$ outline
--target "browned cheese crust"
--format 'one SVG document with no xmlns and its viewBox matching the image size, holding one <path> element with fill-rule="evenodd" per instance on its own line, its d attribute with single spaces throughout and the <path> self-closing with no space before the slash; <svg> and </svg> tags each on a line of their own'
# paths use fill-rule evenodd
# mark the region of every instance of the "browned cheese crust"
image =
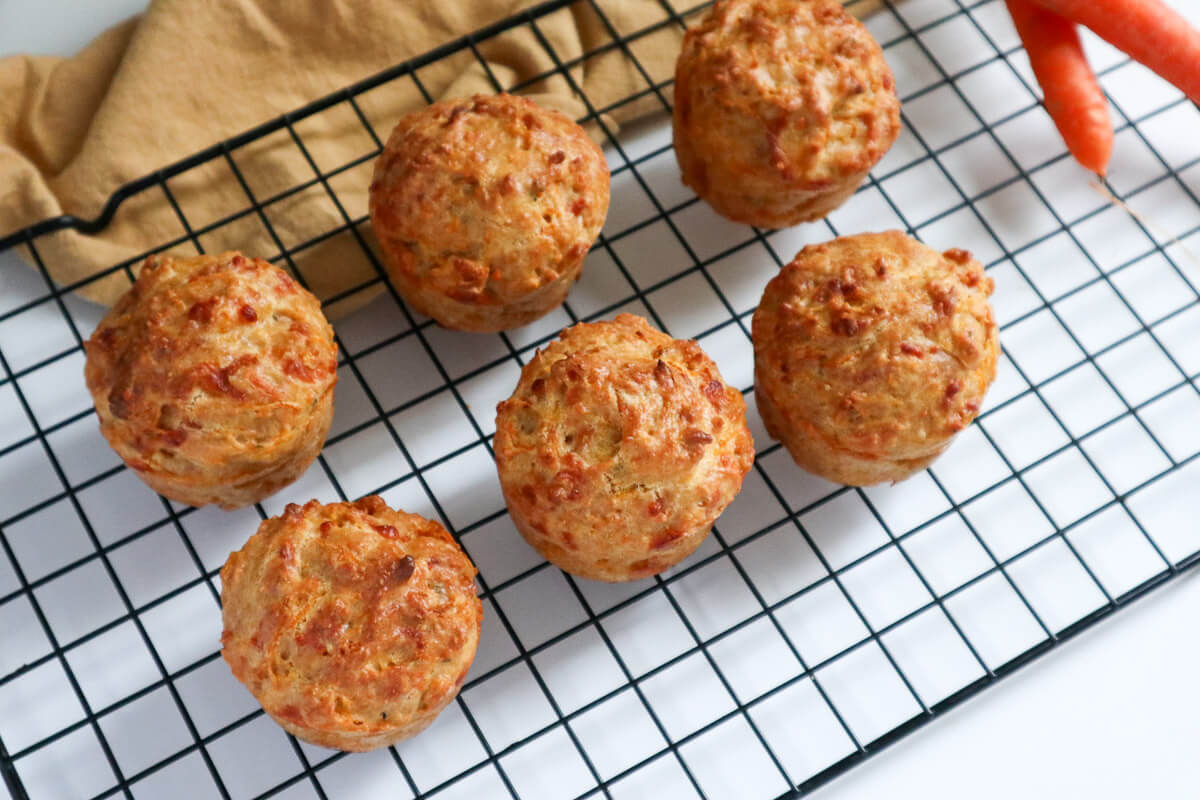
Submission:
<svg viewBox="0 0 1200 800">
<path fill-rule="evenodd" d="M 893 77 L 880 48 L 862 24 L 845 12 L 839 0 L 719 0 L 701 21 L 686 32 L 675 72 L 674 143 L 684 182 L 728 219 L 774 229 L 821 218 L 846 201 L 895 140 L 900 130 L 899 105 Z"/>
<path fill-rule="evenodd" d="M 350 751 L 363 751 L 386 746 L 424 730 L 456 695 L 473 660 L 480 634 L 482 607 L 474 586 L 475 568 L 444 527 L 423 517 L 390 509 L 380 497 L 371 496 L 352 503 L 289 505 L 281 516 L 265 520 L 241 550 L 231 555 L 221 572 L 224 631 L 222 635 L 223 657 L 275 722 L 297 737 L 315 744 Z"/>
<path fill-rule="evenodd" d="M 623 313 L 613 321 L 574 325 L 525 365 L 513 396 L 498 407 L 495 453 L 503 490 L 513 522 L 529 543 L 553 563 L 573 574 L 605 581 L 633 580 L 655 574 L 687 557 L 702 541 L 718 516 L 733 499 L 753 461 L 753 443 L 745 419 L 745 404 L 741 393 L 725 384 L 714 364 L 694 341 L 676 340 L 656 330 L 639 317 Z"/>
<path fill-rule="evenodd" d="M 838 484 L 862 485 L 901 480 L 931 463 L 978 413 L 986 391 L 995 376 L 999 349 L 997 329 L 988 299 L 994 284 L 971 254 L 957 249 L 939 253 L 898 231 L 845 237 L 805 248 L 768 285 L 753 320 L 757 404 L 769 434 L 782 441 L 799 465 Z"/>
<path fill-rule="evenodd" d="M 134 285 L 107 314 L 86 344 L 85 378 L 96 407 L 102 434 L 127 465 L 158 493 L 195 507 L 211 503 L 230 509 L 256 502 L 296 479 L 316 459 L 332 420 L 337 354 L 332 332 L 316 300 L 284 271 L 267 262 L 233 253 L 185 258 L 154 256 L 148 259 Z"/>
<path fill-rule="evenodd" d="M 609 203 L 609 172 L 601 150 L 570 118 L 520 97 L 505 94 L 437 103 L 401 119 L 376 163 L 370 191 L 370 214 L 391 281 L 411 306 L 447 327 L 472 331 L 496 331 L 525 325 L 559 305 L 580 273 L 585 256 L 604 223 Z"/>
</svg>

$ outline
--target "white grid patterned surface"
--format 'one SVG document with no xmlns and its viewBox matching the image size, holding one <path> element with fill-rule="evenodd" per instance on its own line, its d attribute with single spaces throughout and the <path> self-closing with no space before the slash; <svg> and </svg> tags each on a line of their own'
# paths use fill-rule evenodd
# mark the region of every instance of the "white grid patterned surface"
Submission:
<svg viewBox="0 0 1200 800">
<path fill-rule="evenodd" d="M 92 331 L 102 311 L 69 295 L 50 296 L 46 279 L 0 253 L 0 736 L 28 796 L 251 797 L 771 798 L 824 779 L 1082 624 L 1198 556 L 1200 460 L 1200 262 L 1200 111 L 1101 42 L 1087 41 L 1120 129 L 1108 188 L 1138 215 L 1110 205 L 1068 156 L 1030 88 L 1034 83 L 1000 0 L 904 0 L 868 20 L 897 75 L 905 131 L 864 188 L 826 221 L 766 234 L 721 219 L 680 184 L 665 116 L 623 130 L 608 146 L 614 196 L 608 223 L 564 309 L 505 337 L 449 332 L 407 312 L 387 293 L 336 325 L 343 354 L 334 426 L 321 460 L 296 483 L 256 508 L 231 513 L 166 504 L 123 468 L 99 435 L 82 380 L 80 339 Z M 375 491 L 395 506 L 445 521 L 478 565 L 486 601 L 483 642 L 460 699 L 423 735 L 386 752 L 346 756 L 295 742 L 265 717 L 219 658 L 219 568 L 262 519 L 291 502 L 353 498 Z M 759 456 L 742 493 L 695 556 L 656 579 L 615 586 L 576 580 L 547 565 L 523 543 L 505 514 L 490 452 L 495 410 L 534 350 L 576 319 L 609 318 L 621 310 L 643 314 L 676 337 L 697 337 L 729 382 L 746 392 Z M 808 476 L 765 434 L 753 404 L 749 318 L 766 281 L 805 243 L 889 226 L 907 229 L 934 247 L 967 247 L 989 266 L 1005 355 L 981 417 L 929 471 L 897 486 L 847 490 Z M 362 160 L 309 187 L 339 203 L 337 186 L 364 178 L 381 131 L 369 131 Z M 188 220 L 180 235 L 194 247 L 221 236 L 224 225 L 189 237 L 206 220 Z M 269 224 L 275 201 L 228 225 Z M 345 208 L 346 217 L 361 228 L 361 209 Z"/>
</svg>

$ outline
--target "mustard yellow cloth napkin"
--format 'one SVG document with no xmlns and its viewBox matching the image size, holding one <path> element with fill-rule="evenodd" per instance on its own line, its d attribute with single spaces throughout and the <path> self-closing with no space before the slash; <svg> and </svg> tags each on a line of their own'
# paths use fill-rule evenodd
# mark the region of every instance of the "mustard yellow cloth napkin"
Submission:
<svg viewBox="0 0 1200 800">
<path fill-rule="evenodd" d="M 534 5 L 530 0 L 155 0 L 143 15 L 105 32 L 74 58 L 18 56 L 0 60 L 0 236 L 61 213 L 92 219 L 117 187 L 343 87 Z M 270 203 L 264 212 L 286 250 L 330 232 L 320 243 L 291 253 L 293 262 L 319 298 L 328 299 L 370 280 L 375 274 L 352 234 L 331 232 L 366 213 L 374 141 L 350 106 L 344 103 L 294 126 L 320 171 L 331 173 L 360 158 L 366 161 L 332 175 L 327 182 L 341 210 L 321 183 Z M 56 281 L 68 285 L 189 233 L 169 200 L 175 199 L 193 233 L 250 207 L 252 201 L 227 162 L 218 159 L 126 200 L 109 226 L 94 236 L 66 230 L 37 240 L 38 252 Z M 555 68 L 554 56 L 566 63 L 613 41 L 611 26 L 622 36 L 662 24 L 629 45 L 653 81 L 670 78 L 682 33 L 659 0 L 600 0 L 603 19 L 588 2 L 577 2 L 536 22 L 553 56 L 528 24 L 477 44 L 492 73 L 506 88 Z M 232 157 L 255 199 L 262 202 L 318 177 L 287 130 L 233 151 Z M 574 66 L 570 74 L 598 109 L 651 87 L 621 48 L 611 48 Z M 419 82 L 435 99 L 495 90 L 487 71 L 469 49 L 418 70 Z M 378 137 L 384 140 L 400 116 L 426 102 L 413 79 L 401 77 L 360 96 L 359 103 Z M 250 213 L 195 237 L 207 252 L 232 249 L 267 258 L 281 249 L 256 213 Z M 522 92 L 579 118 L 587 110 L 564 76 L 556 75 Z M 80 294 L 109 305 L 129 286 L 119 273 L 81 286 Z M 660 99 L 651 93 L 605 117 L 610 126 L 663 107 Z M 349 298 L 329 311 L 335 316 L 365 301 L 366 295 Z M 699 0 L 667 0 L 680 13 L 692 9 Z M 875 0 L 858 0 L 850 9 L 865 13 Z M 195 253 L 191 239 L 174 249 Z M 358 231 L 373 244 L 367 224 Z"/>
</svg>

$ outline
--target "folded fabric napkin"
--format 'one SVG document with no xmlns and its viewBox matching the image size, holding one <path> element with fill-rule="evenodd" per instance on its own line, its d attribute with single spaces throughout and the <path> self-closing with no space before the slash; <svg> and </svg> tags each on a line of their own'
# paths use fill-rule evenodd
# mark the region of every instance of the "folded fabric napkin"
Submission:
<svg viewBox="0 0 1200 800">
<path fill-rule="evenodd" d="M 535 5 L 531 0 L 444 0 L 417 2 L 362 0 L 155 0 L 145 14 L 105 32 L 75 57 L 14 56 L 0 63 L 0 236 L 61 213 L 94 218 L 119 186 L 375 73 Z M 421 88 L 436 99 L 494 91 L 493 76 L 506 88 L 555 69 L 555 56 L 566 64 L 621 37 L 658 25 L 628 45 L 652 81 L 670 78 L 683 30 L 667 11 L 689 12 L 697 0 L 599 0 L 597 7 L 583 0 L 538 20 L 476 43 L 487 69 L 469 48 L 417 70 L 416 77 L 389 81 L 357 98 L 377 137 L 384 140 L 399 117 L 425 103 Z M 68 230 L 38 239 L 38 253 L 56 281 L 68 285 L 251 207 L 253 197 L 261 203 L 318 176 L 286 129 L 233 151 L 232 157 L 246 184 L 219 158 L 127 199 L 105 230 L 91 236 Z M 206 251 L 237 249 L 266 258 L 332 231 L 364 216 L 375 142 L 351 107 L 343 103 L 295 124 L 296 133 L 319 170 L 328 173 L 362 158 L 362 162 L 329 177 L 327 190 L 321 183 L 270 203 L 264 211 L 280 242 L 253 212 L 195 237 Z M 352 233 L 342 232 L 289 255 L 319 298 L 335 297 L 375 276 Z M 637 65 L 619 48 L 608 48 L 570 70 L 596 109 L 650 88 Z M 560 73 L 521 90 L 543 103 L 582 118 L 587 108 Z M 130 285 L 122 274 L 79 286 L 80 295 L 109 305 Z M 611 128 L 663 106 L 653 92 L 620 106 L 604 118 Z M 337 304 L 330 315 L 343 314 L 367 299 L 364 293 Z M 848 7 L 860 16 L 878 5 L 874 0 L 858 0 Z M 362 237 L 373 244 L 367 225 L 359 226 Z M 194 253 L 191 240 L 174 249 Z"/>
</svg>

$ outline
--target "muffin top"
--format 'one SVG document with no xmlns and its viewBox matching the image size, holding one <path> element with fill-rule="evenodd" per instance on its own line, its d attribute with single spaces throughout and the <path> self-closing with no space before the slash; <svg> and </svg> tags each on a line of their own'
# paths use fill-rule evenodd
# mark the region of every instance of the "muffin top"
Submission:
<svg viewBox="0 0 1200 800">
<path fill-rule="evenodd" d="M 792 188 L 821 191 L 849 175 L 867 170 L 881 158 L 899 133 L 899 106 L 892 73 L 872 35 L 835 0 L 718 0 L 706 16 L 686 33 L 676 71 L 676 135 L 689 137 L 688 148 L 706 155 L 711 174 L 698 180 L 734 181 L 750 192 L 761 182 L 765 189 L 782 183 Z"/>
<path fill-rule="evenodd" d="M 753 460 L 753 444 L 745 420 L 745 404 L 741 393 L 725 384 L 713 363 L 694 341 L 676 340 L 656 330 L 639 317 L 623 313 L 613 321 L 572 326 L 525 366 L 513 396 L 499 405 L 495 451 L 506 496 L 538 533 L 560 539 L 565 549 L 594 553 L 599 560 L 612 551 L 654 553 L 699 528 L 706 529 L 736 493 Z"/>
<path fill-rule="evenodd" d="M 372 225 L 394 269 L 460 303 L 488 305 L 508 304 L 541 289 L 577 266 L 602 228 L 609 202 L 609 172 L 601 150 L 576 123 L 557 111 L 546 109 L 522 97 L 503 94 L 440 102 L 405 116 L 394 129 L 376 165 L 370 191 Z"/>
<path fill-rule="evenodd" d="M 800 425 L 841 449 L 864 454 L 887 452 L 894 458 L 918 458 L 936 448 L 975 417 L 995 373 L 999 349 L 996 325 L 988 299 L 994 284 L 970 253 L 955 249 L 940 253 L 897 231 L 850 236 L 806 247 L 768 284 L 752 323 L 759 388 L 768 391 L 789 425 Z"/>
<path fill-rule="evenodd" d="M 86 344 L 85 380 L 95 402 L 104 435 L 136 470 L 176 473 L 207 470 L 235 472 L 241 455 L 252 461 L 305 431 L 314 408 L 336 384 L 336 344 L 317 300 L 283 270 L 265 261 L 233 252 L 193 257 L 150 256 L 135 283 L 107 314 Z"/>
<path fill-rule="evenodd" d="M 474 587 L 475 568 L 444 527 L 422 517 L 390 509 L 380 497 L 370 496 L 352 503 L 289 505 L 281 516 L 266 520 L 241 550 L 232 554 L 222 570 L 223 652 L 234 673 L 276 719 L 307 729 L 369 738 L 399 727 L 444 704 L 458 689 L 472 661 L 480 633 L 482 608 Z"/>
</svg>

